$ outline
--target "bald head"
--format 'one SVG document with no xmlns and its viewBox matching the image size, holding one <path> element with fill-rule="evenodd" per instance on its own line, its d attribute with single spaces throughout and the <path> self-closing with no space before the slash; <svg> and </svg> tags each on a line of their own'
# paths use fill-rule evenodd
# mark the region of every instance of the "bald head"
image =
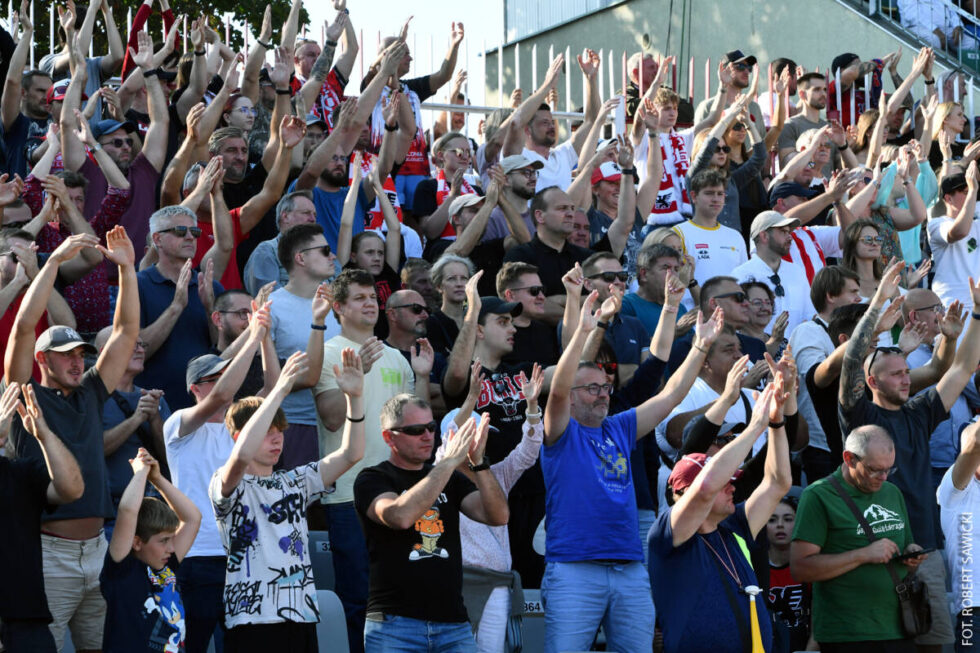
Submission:
<svg viewBox="0 0 980 653">
<path fill-rule="evenodd" d="M 94 341 L 94 345 L 101 353 L 113 331 L 113 327 L 110 325 L 100 330 L 95 337 Z"/>
<path fill-rule="evenodd" d="M 846 437 L 844 450 L 866 459 L 870 451 L 879 452 L 889 452 L 894 450 L 894 442 L 890 434 L 882 427 L 874 425 L 865 425 L 855 429 Z"/>
<path fill-rule="evenodd" d="M 425 305 L 424 299 L 422 298 L 421 294 L 414 290 L 409 289 L 405 289 L 394 292 L 389 298 L 386 303 L 386 307 L 396 307 L 415 303 Z"/>
<path fill-rule="evenodd" d="M 938 295 L 931 290 L 922 288 L 915 288 L 908 291 L 906 295 L 902 308 L 904 316 L 908 320 L 911 312 L 918 311 L 925 309 L 931 309 L 942 303 Z"/>
</svg>

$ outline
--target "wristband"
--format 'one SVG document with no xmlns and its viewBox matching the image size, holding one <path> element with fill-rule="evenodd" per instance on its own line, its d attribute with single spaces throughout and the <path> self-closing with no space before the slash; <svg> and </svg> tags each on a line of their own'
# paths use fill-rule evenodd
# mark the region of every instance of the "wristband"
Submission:
<svg viewBox="0 0 980 653">
<path fill-rule="evenodd" d="M 980 313 L 978 313 L 975 311 L 974 310 L 971 314 L 972 318 L 975 320 L 980 320 Z"/>
<path fill-rule="evenodd" d="M 692 343 L 692 347 L 702 352 L 703 353 L 708 354 L 708 350 L 702 347 L 697 344 Z"/>
<path fill-rule="evenodd" d="M 609 322 L 597 321 L 597 328 L 608 329 L 609 325 Z"/>
<path fill-rule="evenodd" d="M 931 85 L 935 84 L 935 79 L 931 79 L 933 80 L 924 80 L 924 84 L 927 85 Z"/>
<path fill-rule="evenodd" d="M 321 331 L 325 331 L 327 326 L 323 325 L 316 325 L 311 323 L 310 328 L 313 330 Z"/>
<path fill-rule="evenodd" d="M 96 142 L 91 148 L 90 148 L 93 153 L 100 151 L 104 149 L 101 143 Z"/>
<path fill-rule="evenodd" d="M 351 418 L 348 414 L 348 416 L 346 416 L 347 421 L 354 423 L 356 423 L 363 422 L 365 419 L 365 415 L 358 419 Z"/>
<path fill-rule="evenodd" d="M 271 42 L 267 43 L 262 41 L 258 39 L 256 39 L 256 43 L 266 49 L 269 50 L 273 47 Z"/>
<path fill-rule="evenodd" d="M 333 41 L 329 39 L 326 39 L 325 42 L 326 45 L 334 48 L 338 45 L 338 41 Z"/>
<path fill-rule="evenodd" d="M 841 151 L 845 151 L 849 149 L 849 144 L 845 139 L 845 141 L 844 145 L 840 146 L 838 146 L 838 150 Z"/>
<path fill-rule="evenodd" d="M 902 185 L 907 187 L 909 185 L 913 182 L 910 181 L 912 180 L 906 179 L 902 182 Z"/>
<path fill-rule="evenodd" d="M 276 88 L 275 91 L 276 95 L 290 95 L 292 94 L 291 89 L 287 88 L 288 89 L 282 89 Z"/>
<path fill-rule="evenodd" d="M 488 456 L 484 455 L 482 462 L 476 465 L 469 461 L 469 467 L 470 471 L 477 472 L 488 470 L 490 467 L 490 461 Z"/>
<path fill-rule="evenodd" d="M 397 124 L 393 126 L 389 126 L 386 122 L 385 124 L 385 131 L 391 132 L 395 132 L 399 130 L 399 125 Z"/>
<path fill-rule="evenodd" d="M 621 169 L 621 173 L 626 174 L 632 175 L 636 175 L 636 167 L 631 167 L 633 168 L 625 168 Z"/>
<path fill-rule="evenodd" d="M 536 412 L 526 412 L 525 415 L 526 418 L 534 418 L 541 419 L 543 414 L 540 408 L 540 406 Z"/>
<path fill-rule="evenodd" d="M 193 52 L 194 56 L 205 56 L 206 54 L 206 50 L 199 50 L 201 51 L 196 50 Z"/>
<path fill-rule="evenodd" d="M 659 132 L 655 131 L 651 131 L 649 129 L 647 133 L 649 138 L 655 138 L 659 136 Z"/>
<path fill-rule="evenodd" d="M 692 279 L 688 284 L 688 289 L 692 289 L 697 287 L 699 284 L 697 280 L 696 279 Z"/>
<path fill-rule="evenodd" d="M 769 422 L 769 428 L 776 429 L 784 427 L 786 423 L 785 419 L 779 422 Z"/>
<path fill-rule="evenodd" d="M 154 77 L 159 75 L 162 72 L 162 68 L 157 68 L 142 72 L 144 77 L 145 78 Z"/>
</svg>

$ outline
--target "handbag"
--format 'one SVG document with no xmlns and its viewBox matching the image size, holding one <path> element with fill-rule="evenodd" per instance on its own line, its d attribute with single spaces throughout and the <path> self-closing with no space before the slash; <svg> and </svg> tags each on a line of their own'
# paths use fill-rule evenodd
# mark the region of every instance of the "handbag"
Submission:
<svg viewBox="0 0 980 653">
<path fill-rule="evenodd" d="M 900 578 L 890 562 L 885 565 L 891 578 L 900 601 L 901 616 L 903 628 L 907 636 L 913 637 L 927 633 L 931 629 L 932 618 L 928 587 L 923 580 L 916 575 L 915 571 L 908 574 L 904 580 Z M 826 478 L 833 486 L 852 512 L 864 531 L 869 541 L 873 542 L 879 539 L 873 532 L 869 524 L 851 498 L 837 479 L 832 476 Z"/>
</svg>

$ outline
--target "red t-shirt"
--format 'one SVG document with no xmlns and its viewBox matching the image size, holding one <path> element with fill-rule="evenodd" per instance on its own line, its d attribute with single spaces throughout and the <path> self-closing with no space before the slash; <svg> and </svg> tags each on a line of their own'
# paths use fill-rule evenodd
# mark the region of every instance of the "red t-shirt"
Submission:
<svg viewBox="0 0 980 653">
<path fill-rule="evenodd" d="M 236 289 L 242 289 L 243 287 L 237 263 L 237 246 L 248 236 L 242 232 L 240 223 L 241 207 L 230 210 L 233 227 L 234 245 L 226 268 L 219 281 L 225 290 Z M 214 243 L 213 226 L 211 222 L 198 221 L 198 226 L 203 230 L 197 241 L 197 250 L 192 261 L 192 266 L 197 267 L 207 252 Z"/>
<path fill-rule="evenodd" d="M 15 318 L 24 296 L 23 292 L 13 300 L 5 313 L 0 318 L 0 360 L 5 360 L 5 353 L 6 347 L 10 339 Z M 45 311 L 35 328 L 35 336 L 38 337 L 49 327 L 47 311 Z M 32 378 L 40 384 L 41 378 L 41 371 L 35 359 L 33 365 Z"/>
</svg>

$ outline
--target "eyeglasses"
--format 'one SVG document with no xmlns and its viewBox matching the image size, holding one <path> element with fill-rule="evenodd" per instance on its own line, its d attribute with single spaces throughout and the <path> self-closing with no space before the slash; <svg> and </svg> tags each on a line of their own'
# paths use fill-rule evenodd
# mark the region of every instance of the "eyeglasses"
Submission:
<svg viewBox="0 0 980 653">
<path fill-rule="evenodd" d="M 386 308 L 393 309 L 408 308 L 413 314 L 419 315 L 423 313 L 428 311 L 427 307 L 423 305 L 417 303 L 408 304 L 395 306 L 389 306 Z"/>
<path fill-rule="evenodd" d="M 331 249 L 329 244 L 325 244 L 302 249 L 298 251 L 301 253 L 309 251 L 317 250 L 321 251 L 322 255 L 325 257 L 329 257 L 331 253 Z"/>
<path fill-rule="evenodd" d="M 733 131 L 744 131 L 746 128 L 745 124 L 740 122 L 735 122 L 737 123 L 732 124 L 731 129 Z"/>
<path fill-rule="evenodd" d="M 244 320 L 248 320 L 253 312 L 249 309 L 240 309 L 236 310 L 216 311 L 221 314 L 225 314 L 236 315 L 239 319 Z"/>
<path fill-rule="evenodd" d="M 512 288 L 512 291 L 526 290 L 531 296 L 536 297 L 545 293 L 545 287 L 542 285 L 537 285 L 535 286 Z"/>
<path fill-rule="evenodd" d="M 604 384 L 591 383 L 591 384 L 572 386 L 571 390 L 578 389 L 585 389 L 590 395 L 598 396 L 605 392 L 607 395 L 612 393 L 613 389 L 613 385 L 608 383 Z"/>
<path fill-rule="evenodd" d="M 347 162 L 349 158 L 345 155 L 338 155 L 334 154 L 336 155 L 332 155 L 331 159 L 333 163 Z"/>
<path fill-rule="evenodd" d="M 785 296 L 785 290 L 781 284 L 781 280 L 778 274 L 774 274 L 769 277 L 770 281 L 774 284 L 774 293 L 777 297 L 781 297 Z"/>
<path fill-rule="evenodd" d="M 752 66 L 746 63 L 735 63 L 731 65 L 734 69 L 740 72 L 743 72 L 751 70 Z"/>
<path fill-rule="evenodd" d="M 607 283 L 612 283 L 617 280 L 625 282 L 629 279 L 629 273 L 625 271 L 606 271 L 591 275 L 587 278 L 592 279 L 600 278 Z"/>
<path fill-rule="evenodd" d="M 880 352 L 884 352 L 892 354 L 899 354 L 904 356 L 904 352 L 898 347 L 892 346 L 885 347 L 876 347 L 873 353 L 868 366 L 869 371 L 872 369 L 874 364 L 877 357 Z"/>
<path fill-rule="evenodd" d="M 438 427 L 437 421 L 431 421 L 424 424 L 418 424 L 406 425 L 389 429 L 392 431 L 403 433 L 407 435 L 415 437 L 420 436 L 427 432 L 434 434 Z"/>
<path fill-rule="evenodd" d="M 898 466 L 893 466 L 889 468 L 885 469 L 874 468 L 863 462 L 862 458 L 856 454 L 852 454 L 856 462 L 861 462 L 870 475 L 885 478 L 896 473 L 898 470 Z"/>
<path fill-rule="evenodd" d="M 714 297 L 716 299 L 731 298 L 736 303 L 742 303 L 747 301 L 747 296 L 745 292 L 740 291 L 734 292 L 721 294 Z"/>
<path fill-rule="evenodd" d="M 859 238 L 859 242 L 866 244 L 866 245 L 879 244 L 883 243 L 884 238 L 880 236 L 865 236 Z"/>
<path fill-rule="evenodd" d="M 457 157 L 462 158 L 469 158 L 473 155 L 469 149 L 459 148 L 450 148 L 445 151 L 454 153 Z"/>
<path fill-rule="evenodd" d="M 538 170 L 531 168 L 523 168 L 513 172 L 520 174 L 529 180 L 538 178 Z"/>
<path fill-rule="evenodd" d="M 107 145 L 111 145 L 116 148 L 121 148 L 125 145 L 128 145 L 131 149 L 133 146 L 133 138 L 113 138 L 113 139 L 99 143 L 104 146 Z"/>
<path fill-rule="evenodd" d="M 716 147 L 716 152 L 722 153 L 726 153 L 726 154 L 731 152 L 731 150 L 730 146 L 726 145 L 721 145 Z"/>
<path fill-rule="evenodd" d="M 615 374 L 618 367 L 618 363 L 614 362 L 596 362 L 597 367 L 607 374 Z"/>
<path fill-rule="evenodd" d="M 773 302 L 768 299 L 754 299 L 749 302 L 752 307 L 757 308 L 761 308 L 765 307 L 770 308 L 773 306 Z"/>
<path fill-rule="evenodd" d="M 200 227 L 192 227 L 181 225 L 166 229 L 161 230 L 157 233 L 171 233 L 178 237 L 183 238 L 189 233 L 192 237 L 196 238 L 200 237 L 202 230 Z"/>
<path fill-rule="evenodd" d="M 257 116 L 258 112 L 256 108 L 252 107 L 246 107 L 242 106 L 244 107 L 239 107 L 234 110 L 241 113 L 246 116 L 250 116 L 253 117 Z"/>
</svg>

